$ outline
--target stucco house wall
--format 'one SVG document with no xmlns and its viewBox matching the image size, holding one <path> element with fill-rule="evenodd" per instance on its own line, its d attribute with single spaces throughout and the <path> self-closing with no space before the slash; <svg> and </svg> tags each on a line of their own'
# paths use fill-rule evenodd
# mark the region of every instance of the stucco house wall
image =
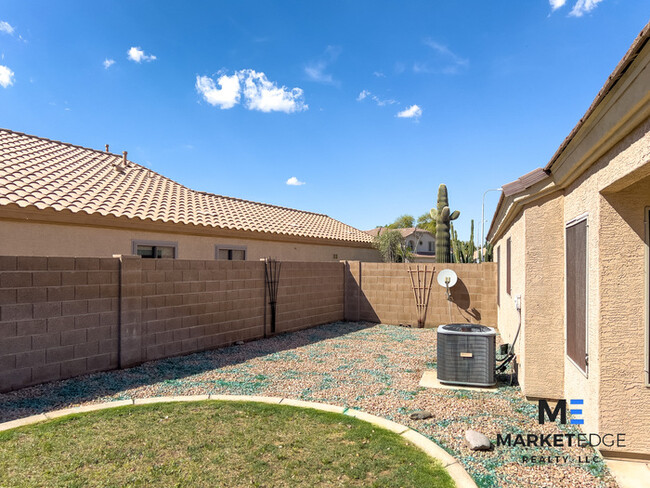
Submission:
<svg viewBox="0 0 650 488">
<path fill-rule="evenodd" d="M 297 241 L 254 239 L 250 238 L 220 237 L 217 231 L 210 235 L 194 235 L 190 233 L 158 232 L 142 230 L 95 226 L 88 226 L 5 220 L 0 219 L 0 255 L 66 256 L 87 257 L 109 257 L 115 254 L 132 255 L 132 240 L 173 242 L 178 244 L 178 259 L 215 259 L 215 245 L 226 245 L 245 246 L 247 251 L 246 260 L 257 260 L 268 257 L 289 261 L 327 261 L 354 260 L 376 262 L 381 260 L 377 251 L 371 248 L 335 245 L 314 244 Z"/>
<path fill-rule="evenodd" d="M 648 240 L 645 220 L 650 206 L 650 176 L 620 192 L 601 196 L 601 236 L 599 245 L 601 286 L 600 322 L 604 325 L 600 332 L 600 370 L 601 378 L 600 405 L 600 429 L 605 432 L 624 432 L 629 445 L 635 448 L 627 450 L 650 452 L 650 440 L 647 435 L 650 424 L 650 392 L 647 369 L 648 340 L 647 329 L 648 311 L 647 307 L 648 291 L 647 271 L 648 263 Z"/>
<path fill-rule="evenodd" d="M 586 214 L 588 221 L 588 340 L 589 365 L 586 377 L 567 357 L 565 361 L 565 398 L 583 398 L 586 404 L 584 429 L 589 432 L 626 433 L 628 448 L 615 450 L 650 454 L 650 441 L 647 437 L 647 430 L 650 425 L 650 389 L 647 385 L 647 349 L 646 324 L 648 319 L 647 296 L 647 242 L 645 226 L 646 209 L 650 204 L 650 177 L 646 177 L 628 186 L 632 175 L 642 175 L 650 165 L 650 119 L 646 119 L 569 186 L 566 190 L 564 220 L 568 221 Z"/>
<path fill-rule="evenodd" d="M 408 244 L 409 241 L 413 242 L 414 251 L 418 253 L 423 252 L 435 252 L 435 238 L 427 233 L 421 233 L 418 240 L 414 234 L 408 235 L 405 240 Z M 432 248 L 430 251 L 429 246 L 430 242 L 432 244 Z M 417 240 L 417 248 L 415 247 Z"/>
<path fill-rule="evenodd" d="M 523 298 L 524 310 L 524 321 L 526 325 L 526 372 L 524 376 L 525 394 L 530 397 L 558 399 L 563 398 L 565 333 L 564 312 L 563 306 L 565 293 L 564 284 L 564 255 L 563 212 L 564 198 L 561 193 L 556 193 L 528 205 L 524 211 L 525 219 L 525 294 Z M 559 304 L 560 306 L 549 306 L 549 304 Z"/>
<path fill-rule="evenodd" d="M 571 185 L 567 188 L 564 200 L 564 217 L 563 228 L 570 222 L 578 218 L 587 217 L 587 346 L 588 362 L 586 375 L 565 353 L 564 358 L 564 384 L 565 398 L 584 399 L 586 407 L 583 409 L 584 427 L 585 432 L 599 432 L 599 383 L 600 377 L 599 330 L 604 324 L 600 324 L 598 311 L 600 297 L 599 278 L 599 204 L 598 179 L 596 171 L 590 171 L 580 177 Z M 566 311 L 566 305 L 563 301 L 563 307 Z"/>
<path fill-rule="evenodd" d="M 494 255 L 499 254 L 498 271 L 499 302 L 497 309 L 499 329 L 503 342 L 512 344 L 516 334 L 519 322 L 519 312 L 515 309 L 514 298 L 518 295 L 525 296 L 525 221 L 522 213 L 514 222 L 495 247 Z M 521 386 L 525 392 L 526 347 L 524 315 L 526 304 L 522 301 L 522 325 L 520 334 L 515 345 L 515 352 L 517 356 L 517 365 Z M 511 293 L 507 292 L 507 240 L 511 239 Z"/>
<path fill-rule="evenodd" d="M 648 213 L 650 206 L 650 67 L 650 27 L 648 23 L 609 78 L 591 107 L 562 144 L 545 169 L 536 170 L 505 186 L 488 237 L 496 248 L 501 247 L 501 304 L 499 308 L 499 329 L 507 342 L 518 322 L 505 301 L 505 247 L 508 236 L 513 238 L 513 268 L 519 259 L 517 238 L 522 239 L 525 250 L 521 270 L 513 271 L 513 295 L 523 290 L 523 343 L 519 353 L 521 357 L 520 379 L 525 394 L 530 397 L 584 399 L 583 430 L 588 433 L 625 434 L 625 446 L 600 446 L 605 455 L 650 458 L 650 438 L 647 434 L 650 424 L 650 279 Z M 565 246 L 567 224 L 582 218 L 587 219 L 587 371 L 583 372 L 566 356 Z"/>
</svg>

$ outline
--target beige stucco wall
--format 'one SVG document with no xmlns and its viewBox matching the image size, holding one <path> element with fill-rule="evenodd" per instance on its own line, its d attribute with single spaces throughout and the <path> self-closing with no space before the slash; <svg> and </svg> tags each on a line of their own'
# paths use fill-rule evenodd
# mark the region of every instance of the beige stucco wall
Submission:
<svg viewBox="0 0 650 488">
<path fill-rule="evenodd" d="M 600 427 L 603 432 L 624 432 L 631 451 L 650 454 L 650 439 L 647 432 L 650 427 L 650 389 L 647 385 L 646 357 L 648 344 L 646 325 L 648 316 L 647 303 L 647 248 L 645 216 L 650 203 L 650 177 L 614 194 L 606 194 L 601 197 L 600 228 L 600 269 L 601 273 L 600 346 L 601 389 L 600 394 Z"/>
<path fill-rule="evenodd" d="M 519 315 L 515 309 L 514 298 L 521 294 L 522 309 L 521 313 L 522 327 L 515 349 L 517 356 L 519 381 L 523 392 L 527 397 L 559 399 L 563 397 L 564 373 L 564 301 L 563 198 L 559 192 L 527 206 L 502 237 L 496 243 L 496 247 L 500 247 L 500 304 L 498 308 L 498 325 L 504 342 L 513 342 L 519 322 Z M 508 237 L 511 239 L 511 295 L 506 293 L 506 249 Z M 555 308 L 550 304 L 559 304 Z"/>
<path fill-rule="evenodd" d="M 583 431 L 590 433 L 626 433 L 627 447 L 618 451 L 650 455 L 650 438 L 646 435 L 650 424 L 650 389 L 647 385 L 647 326 L 648 314 L 647 251 L 644 211 L 650 203 L 650 120 L 645 120 L 564 190 L 545 197 L 525 206 L 503 236 L 494 243 L 501 248 L 501 304 L 499 308 L 499 328 L 505 341 L 511 341 L 518 321 L 510 298 L 505 292 L 505 251 L 507 238 L 512 237 L 512 297 L 522 292 L 523 340 L 517 351 L 521 360 L 520 380 L 524 394 L 533 397 L 579 399 L 585 400 Z M 588 276 L 587 331 L 589 363 L 586 375 L 566 356 L 565 305 L 564 291 L 565 261 L 564 237 L 567 222 L 584 216 L 588 219 Z"/>
<path fill-rule="evenodd" d="M 563 398 L 564 390 L 564 346 L 565 342 L 564 303 L 565 290 L 564 281 L 564 254 L 563 213 L 564 199 L 562 193 L 555 193 L 527 206 L 524 211 L 525 221 L 525 269 L 526 277 L 524 303 L 524 321 L 526 328 L 526 360 L 524 382 L 526 395 L 530 397 L 558 399 Z"/>
<path fill-rule="evenodd" d="M 517 356 L 517 363 L 519 380 L 523 390 L 526 391 L 525 374 L 527 365 L 526 360 L 526 330 L 524 317 L 526 306 L 524 298 L 525 294 L 525 222 L 523 214 L 519 215 L 506 234 L 495 244 L 494 257 L 497 253 L 496 248 L 500 246 L 499 279 L 499 304 L 497 308 L 498 326 L 503 342 L 512 343 L 516 334 L 519 322 L 519 314 L 515 307 L 514 298 L 518 295 L 522 295 L 522 325 L 520 334 L 515 345 L 515 352 Z M 507 239 L 511 238 L 511 294 L 507 293 Z"/>
<path fill-rule="evenodd" d="M 91 256 L 106 257 L 116 254 L 132 254 L 132 240 L 167 241 L 178 243 L 178 259 L 199 259 L 206 260 L 215 258 L 215 245 L 220 244 L 247 246 L 247 260 L 256 260 L 267 257 L 274 257 L 280 260 L 305 261 L 337 261 L 341 260 L 380 261 L 380 255 L 373 249 L 269 240 L 241 239 L 237 238 L 157 232 L 90 226 L 82 226 L 26 222 L 22 221 L 0 220 L 0 255 L 72 256 L 83 257 Z"/>
<path fill-rule="evenodd" d="M 559 348 L 540 343 L 534 336 L 538 329 L 532 322 L 539 314 L 553 315 L 553 331 L 557 331 L 556 313 L 560 310 L 564 323 L 565 308 L 564 297 L 550 296 L 555 283 L 538 281 L 546 263 L 550 270 L 560 269 L 557 254 L 564 260 L 564 239 L 566 223 L 586 215 L 588 223 L 588 274 L 587 331 L 589 363 L 587 373 L 582 372 L 565 355 L 566 331 L 563 322 L 563 399 L 583 398 L 585 402 L 583 430 L 589 433 L 625 433 L 628 437 L 625 452 L 650 456 L 650 389 L 647 385 L 648 319 L 647 245 L 644 224 L 644 208 L 650 204 L 650 49 L 646 47 L 571 139 L 551 167 L 550 178 L 516 195 L 505 198 L 498 214 L 495 244 L 505 249 L 505 240 L 510 235 L 519 235 L 522 218 L 526 237 L 524 315 L 523 387 L 526 394 L 534 391 L 533 382 L 555 381 L 555 373 L 549 374 L 547 365 L 534 366 L 536 354 L 558 353 Z M 564 195 L 562 203 L 548 200 L 561 211 L 561 221 L 550 223 L 549 218 L 557 214 L 532 207 L 550 192 Z M 505 310 L 503 298 L 499 311 L 499 326 L 506 337 L 517 321 Z M 532 260 L 536 252 L 546 252 L 535 246 L 540 236 L 546 239 L 549 254 L 536 265 Z M 547 310 L 533 310 L 533 297 L 546 297 Z M 513 293 L 517 293 L 517 274 L 513 268 Z M 548 224 L 547 229 L 534 238 L 537 228 Z M 562 262 L 562 279 L 566 273 Z M 502 298 L 505 285 L 502 279 Z"/>
<path fill-rule="evenodd" d="M 572 362 L 565 358 L 565 398 L 585 398 L 585 432 L 625 433 L 628 439 L 627 448 L 621 451 L 650 454 L 650 441 L 647 437 L 647 431 L 650 426 L 650 390 L 646 387 L 644 378 L 647 341 L 645 337 L 647 319 L 644 208 L 650 204 L 650 184 L 647 177 L 621 190 L 619 182 L 631 182 L 650 168 L 650 120 L 646 120 L 610 150 L 582 175 L 566 190 L 564 218 L 565 222 L 584 214 L 588 215 L 588 345 L 589 363 L 587 377 Z"/>
<path fill-rule="evenodd" d="M 564 397 L 570 399 L 583 399 L 585 403 L 584 412 L 584 424 L 583 429 L 587 432 L 599 432 L 599 383 L 600 379 L 599 322 L 598 306 L 599 302 L 599 257 L 598 250 L 600 237 L 598 232 L 599 224 L 599 206 L 598 179 L 596 174 L 589 172 L 579 178 L 567 188 L 564 201 L 563 233 L 567 223 L 575 219 L 586 215 L 587 220 L 587 352 L 589 360 L 586 374 L 582 372 L 574 362 L 564 355 Z M 562 306 L 566 312 L 566 305 L 563 301 Z"/>
<path fill-rule="evenodd" d="M 422 234 L 420 237 L 416 252 L 435 252 L 435 238 L 434 238 L 428 234 Z M 414 235 L 407 237 L 407 241 L 411 240 L 415 243 L 416 239 Z M 433 247 L 432 251 L 429 251 L 429 243 L 433 243 Z"/>
</svg>

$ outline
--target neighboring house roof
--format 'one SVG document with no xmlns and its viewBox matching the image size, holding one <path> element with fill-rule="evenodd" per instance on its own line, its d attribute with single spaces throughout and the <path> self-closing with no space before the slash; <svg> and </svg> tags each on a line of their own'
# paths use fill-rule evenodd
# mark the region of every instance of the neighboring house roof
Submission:
<svg viewBox="0 0 650 488">
<path fill-rule="evenodd" d="M 102 216 L 112 216 L 156 222 L 171 222 L 234 230 L 239 230 L 370 244 L 373 240 L 368 234 L 325 215 L 229 197 L 193 190 L 118 155 L 4 129 L 0 129 L 0 205 L 38 208 Z"/>
<path fill-rule="evenodd" d="M 415 233 L 416 231 L 421 233 L 430 235 L 432 238 L 436 238 L 430 232 L 424 229 L 411 227 L 407 228 L 389 229 L 386 227 L 378 227 L 373 229 L 365 231 L 364 232 L 374 237 L 389 230 L 395 230 L 399 231 L 404 238 L 405 238 Z"/>
<path fill-rule="evenodd" d="M 553 177 L 557 169 L 558 161 L 581 130 L 625 74 L 644 48 L 650 39 L 650 22 L 641 31 L 598 93 L 588 109 L 559 147 L 545 167 L 536 169 L 530 172 L 514 181 L 503 186 L 503 190 L 493 216 L 491 224 L 487 234 L 487 239 L 492 240 L 495 235 L 500 232 L 507 215 L 511 215 L 510 222 L 520 209 L 521 205 L 513 205 L 513 201 L 520 195 L 530 192 L 537 198 L 558 188 Z"/>
</svg>

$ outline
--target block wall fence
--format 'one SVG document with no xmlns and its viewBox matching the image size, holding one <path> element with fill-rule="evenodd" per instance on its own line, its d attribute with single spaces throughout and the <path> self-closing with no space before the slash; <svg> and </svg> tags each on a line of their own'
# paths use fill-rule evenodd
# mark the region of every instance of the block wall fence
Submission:
<svg viewBox="0 0 650 488">
<path fill-rule="evenodd" d="M 408 324 L 416 327 L 418 321 L 412 284 L 407 268 L 424 270 L 424 264 L 400 264 L 347 261 L 346 269 L 345 319 L 353 322 L 358 320 L 391 324 Z M 449 323 L 479 323 L 490 326 L 497 327 L 497 272 L 496 263 L 467 264 L 448 264 L 436 263 L 426 265 L 429 271 L 434 270 L 433 286 L 430 292 L 425 327 L 433 327 Z M 437 273 L 445 269 L 451 269 L 458 274 L 458 283 L 450 289 L 452 299 L 448 301 L 446 289 L 437 284 Z"/>
<path fill-rule="evenodd" d="M 270 310 L 265 282 L 265 264 L 261 261 L 232 261 L 163 259 L 151 260 L 133 256 L 116 256 L 112 258 L 86 258 L 1 256 L 0 261 L 0 392 L 8 391 L 48 381 L 53 381 L 90 373 L 133 366 L 147 361 L 221 347 L 270 335 Z M 284 333 L 342 320 L 417 324 L 417 314 L 407 265 L 357 262 L 287 262 L 281 262 L 277 301 L 276 333 Z M 453 288 L 452 321 L 496 325 L 496 268 L 492 263 L 443 266 L 456 270 L 460 282 Z M 426 324 L 432 326 L 450 322 L 445 292 L 434 281 Z M 439 272 L 443 265 L 427 265 Z"/>
</svg>

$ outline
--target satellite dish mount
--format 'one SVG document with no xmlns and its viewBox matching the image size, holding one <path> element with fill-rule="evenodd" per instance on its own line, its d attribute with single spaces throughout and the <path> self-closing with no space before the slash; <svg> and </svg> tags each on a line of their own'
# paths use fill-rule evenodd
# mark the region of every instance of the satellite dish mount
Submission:
<svg viewBox="0 0 650 488">
<path fill-rule="evenodd" d="M 445 269 L 438 273 L 437 280 L 439 285 L 446 288 L 447 298 L 451 302 L 451 293 L 450 289 L 456 284 L 458 279 L 457 275 L 453 270 L 449 269 Z"/>
</svg>

